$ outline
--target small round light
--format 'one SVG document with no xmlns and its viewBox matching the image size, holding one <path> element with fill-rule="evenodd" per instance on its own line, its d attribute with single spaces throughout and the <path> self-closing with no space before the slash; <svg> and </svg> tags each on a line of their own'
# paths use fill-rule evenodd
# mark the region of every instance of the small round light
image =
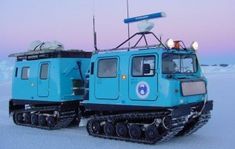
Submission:
<svg viewBox="0 0 235 149">
<path fill-rule="evenodd" d="M 194 50 L 198 50 L 199 49 L 199 45 L 198 42 L 194 41 L 191 46 L 192 49 Z"/>
<path fill-rule="evenodd" d="M 122 75 L 122 79 L 124 80 L 128 77 L 126 75 Z"/>
<path fill-rule="evenodd" d="M 166 45 L 169 49 L 173 49 L 171 48 L 175 47 L 175 43 L 173 39 L 169 39 L 166 41 Z"/>
</svg>

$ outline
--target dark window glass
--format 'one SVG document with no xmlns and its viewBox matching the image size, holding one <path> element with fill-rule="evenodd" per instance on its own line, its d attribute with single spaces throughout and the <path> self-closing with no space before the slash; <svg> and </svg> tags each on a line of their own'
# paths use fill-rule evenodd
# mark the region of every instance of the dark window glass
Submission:
<svg viewBox="0 0 235 149">
<path fill-rule="evenodd" d="M 98 77 L 105 78 L 112 78 L 117 77 L 117 59 L 102 59 L 104 60 L 99 60 L 98 65 Z"/>
<path fill-rule="evenodd" d="M 134 57 L 132 60 L 132 76 L 138 77 L 145 76 L 154 76 L 155 74 L 155 56 L 146 56 L 142 57 L 138 56 L 139 57 Z M 147 73 L 144 72 L 144 65 L 146 65 L 146 64 L 150 66 L 150 71 Z"/>
<path fill-rule="evenodd" d="M 48 79 L 48 66 L 50 65 L 46 64 L 42 64 L 41 66 L 40 73 L 40 79 L 44 80 Z"/>
<path fill-rule="evenodd" d="M 28 67 L 23 67 L 22 70 L 21 75 L 21 79 L 26 80 L 30 79 L 29 78 L 29 76 L 30 68 Z"/>
<path fill-rule="evenodd" d="M 91 65 L 91 72 L 90 70 L 92 76 L 94 73 L 94 62 L 92 62 Z"/>
<path fill-rule="evenodd" d="M 19 76 L 18 75 L 18 67 L 16 67 L 15 72 L 15 77 Z"/>
</svg>

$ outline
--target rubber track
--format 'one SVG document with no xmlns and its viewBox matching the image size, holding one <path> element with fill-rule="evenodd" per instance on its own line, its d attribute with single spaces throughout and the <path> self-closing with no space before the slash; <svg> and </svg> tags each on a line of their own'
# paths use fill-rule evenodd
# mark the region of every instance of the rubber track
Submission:
<svg viewBox="0 0 235 149">
<path fill-rule="evenodd" d="M 107 136 L 104 134 L 97 134 L 93 133 L 92 128 L 92 123 L 98 121 L 98 122 L 109 121 L 115 122 L 128 120 L 129 121 L 138 120 L 143 119 L 141 120 L 151 119 L 153 120 L 157 118 L 161 118 L 170 114 L 165 112 L 154 112 L 152 113 L 140 113 L 122 114 L 117 115 L 103 116 L 95 117 L 89 120 L 87 124 L 87 130 L 89 134 L 95 137 L 97 137 L 109 139 L 121 140 L 126 141 L 139 143 L 150 144 L 154 144 L 158 142 L 162 142 L 170 140 L 172 138 L 182 130 L 186 121 L 185 117 L 177 118 L 172 119 L 172 128 L 168 129 L 166 133 L 159 139 L 153 140 L 147 140 L 143 138 L 142 139 L 124 138 L 116 136 Z"/>
<path fill-rule="evenodd" d="M 206 124 L 207 124 L 207 123 L 211 117 L 211 113 L 209 112 L 205 113 L 203 113 L 198 119 L 196 123 L 190 127 L 187 127 L 186 129 L 186 127 L 180 132 L 175 136 L 187 136 L 192 134 L 202 127 Z M 187 124 L 186 122 L 185 127 Z"/>
<path fill-rule="evenodd" d="M 58 118 L 57 123 L 54 127 L 50 127 L 46 126 L 35 125 L 24 123 L 18 123 L 14 120 L 14 116 L 13 119 L 14 123 L 17 125 L 29 127 L 42 129 L 49 130 L 55 130 L 68 127 L 72 122 L 74 119 L 76 115 L 75 112 L 71 111 L 70 112 L 66 111 L 67 112 L 62 113 L 64 112 L 60 112 L 60 117 Z M 22 111 L 20 112 L 16 112 L 16 114 L 19 113 L 29 112 L 27 111 Z M 37 111 L 32 111 L 35 112 Z"/>
</svg>

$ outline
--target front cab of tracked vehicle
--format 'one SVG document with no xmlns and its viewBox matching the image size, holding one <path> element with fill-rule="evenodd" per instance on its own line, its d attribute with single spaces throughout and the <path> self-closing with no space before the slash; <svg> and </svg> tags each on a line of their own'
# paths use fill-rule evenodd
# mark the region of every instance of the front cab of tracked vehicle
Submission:
<svg viewBox="0 0 235 149">
<path fill-rule="evenodd" d="M 202 73 L 195 51 L 191 50 L 167 49 L 160 47 L 156 48 L 149 48 L 119 52 L 104 52 L 93 55 L 91 62 L 89 84 L 89 100 L 85 102 L 85 106 L 89 109 L 101 111 L 152 111 L 164 109 L 181 109 L 176 112 L 180 114 L 190 113 L 193 108 L 197 109 L 197 113 L 204 109 L 208 111 L 212 109 L 212 101 L 207 101 L 207 83 L 206 79 Z"/>
<path fill-rule="evenodd" d="M 123 42 L 114 49 L 96 51 L 96 54 L 92 56 L 89 79 L 89 100 L 82 102 L 86 110 L 95 112 L 95 116 L 90 119 L 87 123 L 87 129 L 89 134 L 93 136 L 142 143 L 152 144 L 169 140 L 175 136 L 181 136 L 188 135 L 196 131 L 208 122 L 212 108 L 212 101 L 207 101 L 207 81 L 203 75 L 197 59 L 195 51 L 198 47 L 197 43 L 193 42 L 192 46 L 194 50 L 186 48 L 182 41 L 175 41 L 168 39 L 166 45 L 162 43 L 162 40 L 155 35 L 151 30 L 154 26 L 148 19 L 165 17 L 165 13 L 156 13 L 147 15 L 124 19 L 127 24 L 141 21 L 138 27 L 140 32 L 136 33 Z M 136 39 L 137 36 L 141 36 L 134 42 L 129 42 L 133 39 Z M 128 48 L 120 48 L 123 46 L 128 44 Z M 153 46 L 149 44 L 156 39 Z M 151 40 L 148 40 L 150 35 L 152 36 Z"/>
</svg>

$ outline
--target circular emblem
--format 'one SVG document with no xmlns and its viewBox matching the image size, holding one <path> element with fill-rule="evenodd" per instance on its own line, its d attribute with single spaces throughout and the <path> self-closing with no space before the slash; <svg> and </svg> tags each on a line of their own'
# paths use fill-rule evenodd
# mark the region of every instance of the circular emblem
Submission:
<svg viewBox="0 0 235 149">
<path fill-rule="evenodd" d="M 150 92 L 150 90 L 149 86 L 147 82 L 142 81 L 138 83 L 136 87 L 136 93 L 138 97 L 142 99 L 146 99 L 148 96 Z"/>
</svg>

